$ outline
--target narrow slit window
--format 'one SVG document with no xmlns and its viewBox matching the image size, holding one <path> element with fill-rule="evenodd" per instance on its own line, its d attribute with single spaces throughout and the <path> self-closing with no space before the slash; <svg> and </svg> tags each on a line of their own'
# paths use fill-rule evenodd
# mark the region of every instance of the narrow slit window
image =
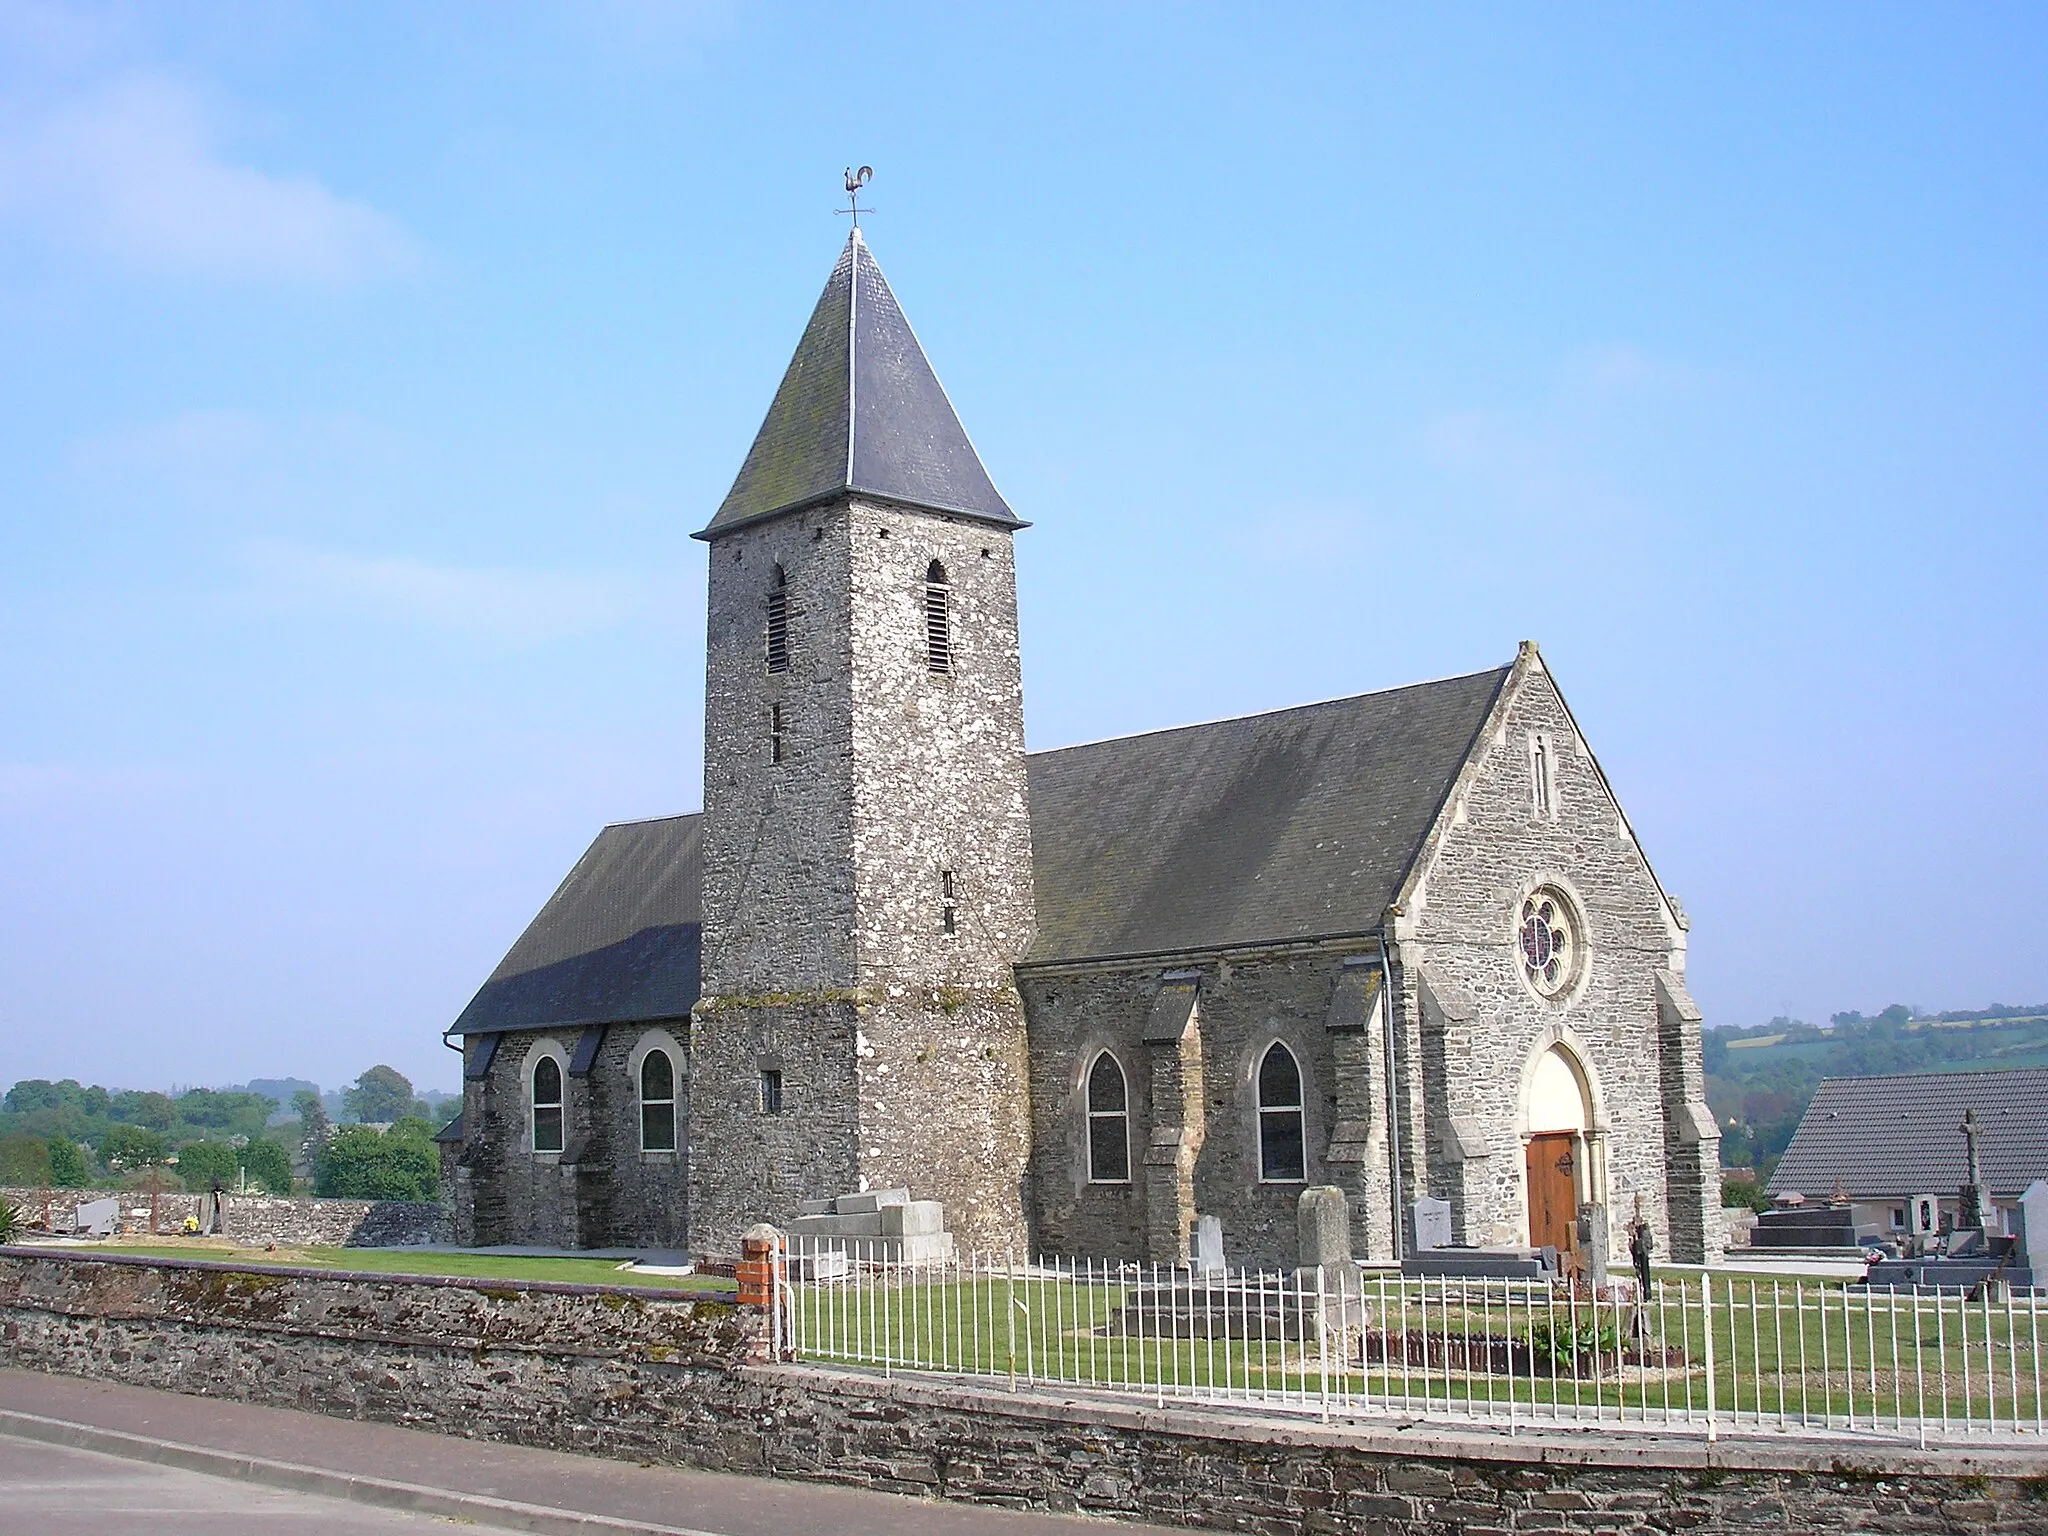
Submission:
<svg viewBox="0 0 2048 1536">
<path fill-rule="evenodd" d="M 785 746 L 784 741 L 784 708 L 782 704 L 776 703 L 770 706 L 770 737 L 771 763 L 779 764 L 784 761 Z"/>
<path fill-rule="evenodd" d="M 955 934 L 957 929 L 956 885 L 954 873 L 949 870 L 941 872 L 942 931 L 947 934 Z"/>
<path fill-rule="evenodd" d="M 1302 1182 L 1306 1179 L 1304 1108 L 1301 1072 L 1295 1058 L 1285 1045 L 1277 1041 L 1265 1052 L 1257 1076 L 1260 1180 L 1267 1182 Z"/>
<path fill-rule="evenodd" d="M 1553 819 L 1555 814 L 1555 795 L 1554 754 L 1550 737 L 1545 733 L 1531 733 L 1530 742 L 1532 805 L 1536 817 L 1545 820 Z"/>
<path fill-rule="evenodd" d="M 1114 1055 L 1105 1050 L 1098 1054 L 1087 1079 L 1087 1112 L 1089 1179 L 1095 1183 L 1129 1183 L 1128 1087 L 1123 1072 Z"/>
<path fill-rule="evenodd" d="M 781 1114 L 783 1107 L 783 1091 L 782 1074 L 779 1069 L 761 1069 L 759 1077 L 759 1103 L 761 1112 L 765 1114 Z"/>
<path fill-rule="evenodd" d="M 560 1153 L 564 1148 L 563 1101 L 563 1078 L 560 1064 L 551 1056 L 541 1056 L 534 1067 L 531 1082 L 533 1150 L 540 1153 Z"/>
<path fill-rule="evenodd" d="M 935 674 L 949 673 L 953 667 L 953 650 L 951 634 L 950 590 L 946 570 L 941 562 L 933 559 L 926 572 L 925 599 L 926 657 L 928 670 Z"/>
<path fill-rule="evenodd" d="M 788 603 L 786 572 L 779 563 L 773 567 L 767 602 L 766 641 L 766 669 L 771 674 L 787 672 L 789 661 Z"/>
<path fill-rule="evenodd" d="M 640 1071 L 641 1144 L 643 1151 L 673 1152 L 676 1148 L 675 1072 L 673 1063 L 666 1050 L 654 1049 L 644 1058 Z"/>
</svg>

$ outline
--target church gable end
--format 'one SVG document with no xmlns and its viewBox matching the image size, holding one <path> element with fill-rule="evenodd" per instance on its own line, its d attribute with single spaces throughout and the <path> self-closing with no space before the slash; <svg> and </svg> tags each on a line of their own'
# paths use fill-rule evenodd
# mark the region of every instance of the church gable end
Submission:
<svg viewBox="0 0 2048 1536">
<path fill-rule="evenodd" d="M 1532 1205 L 1532 1166 L 1563 1168 L 1579 1202 L 1602 1202 L 1622 1227 L 1639 1205 L 1679 1253 L 1705 1253 L 1713 1210 L 1697 1188 L 1712 1176 L 1712 1146 L 1702 1147 L 1693 1100 L 1697 1093 L 1698 1020 L 1671 1019 L 1659 973 L 1682 985 L 1686 934 L 1541 657 L 1528 645 L 1403 889 L 1395 931 L 1397 964 L 1415 979 L 1400 1019 L 1410 1049 L 1424 1065 L 1432 1091 L 1412 1098 L 1404 1133 L 1414 1151 L 1417 1189 L 1452 1201 L 1456 1229 L 1467 1242 L 1565 1241 Z M 1539 1059 L 1554 1049 L 1585 1084 L 1585 1125 L 1552 1134 L 1577 1138 L 1565 1152 L 1537 1144 L 1530 1099 Z M 1672 1183 L 1686 1186 L 1686 1199 L 1665 1198 Z"/>
</svg>

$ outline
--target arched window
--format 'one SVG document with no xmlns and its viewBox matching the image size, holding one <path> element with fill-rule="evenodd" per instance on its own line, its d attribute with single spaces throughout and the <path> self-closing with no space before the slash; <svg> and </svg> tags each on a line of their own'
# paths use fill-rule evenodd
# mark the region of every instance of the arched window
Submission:
<svg viewBox="0 0 2048 1536">
<path fill-rule="evenodd" d="M 772 567 L 771 585 L 767 600 L 766 646 L 766 666 L 769 674 L 787 672 L 789 657 L 788 634 L 788 597 L 786 572 L 779 562 Z"/>
<path fill-rule="evenodd" d="M 1116 1058 L 1106 1050 L 1097 1055 L 1087 1080 L 1087 1112 L 1089 1179 L 1096 1183 L 1128 1183 L 1129 1177 L 1128 1092 L 1124 1074 Z"/>
<path fill-rule="evenodd" d="M 541 1055 L 533 1068 L 531 1083 L 533 1127 L 533 1147 L 536 1152 L 559 1153 L 564 1148 L 563 1103 L 563 1078 L 560 1063 L 552 1055 Z"/>
<path fill-rule="evenodd" d="M 676 1150 L 675 1074 L 673 1062 L 666 1051 L 655 1049 L 647 1053 L 640 1067 L 641 1150 L 668 1152 Z"/>
<path fill-rule="evenodd" d="M 1257 1073 L 1260 1179 L 1269 1182 L 1300 1182 L 1306 1179 L 1303 1084 L 1297 1060 L 1284 1044 L 1276 1041 L 1265 1053 Z"/>
<path fill-rule="evenodd" d="M 950 591 L 946 570 L 940 561 L 932 560 L 927 568 L 925 588 L 926 658 L 929 671 L 938 674 L 949 673 L 952 667 L 952 651 L 950 629 Z"/>
</svg>

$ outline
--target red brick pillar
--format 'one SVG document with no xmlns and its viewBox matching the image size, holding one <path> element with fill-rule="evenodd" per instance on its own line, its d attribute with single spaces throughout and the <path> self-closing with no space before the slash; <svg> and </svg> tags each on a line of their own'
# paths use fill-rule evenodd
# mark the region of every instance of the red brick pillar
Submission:
<svg viewBox="0 0 2048 1536">
<path fill-rule="evenodd" d="M 781 1293 L 780 1274 L 783 1261 L 783 1238 L 778 1229 L 766 1223 L 749 1228 L 742 1236 L 740 1260 L 736 1266 L 739 1316 L 747 1339 L 747 1358 L 757 1361 L 773 1360 L 784 1342 L 778 1332 L 776 1312 Z"/>
</svg>

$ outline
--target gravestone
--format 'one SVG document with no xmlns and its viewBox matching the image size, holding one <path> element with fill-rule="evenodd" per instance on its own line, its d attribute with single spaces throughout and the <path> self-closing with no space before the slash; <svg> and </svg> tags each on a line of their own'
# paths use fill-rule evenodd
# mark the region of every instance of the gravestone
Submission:
<svg viewBox="0 0 2048 1536">
<path fill-rule="evenodd" d="M 2028 1267 L 2034 1274 L 2037 1286 L 2048 1273 L 2048 1180 L 2036 1179 L 2020 1197 L 2021 1231 Z"/>
<path fill-rule="evenodd" d="M 1608 1256 L 1609 1234 L 1606 1206 L 1599 1203 L 1584 1203 L 1579 1208 L 1575 1234 L 1582 1271 L 1589 1282 L 1597 1287 L 1606 1285 L 1608 1280 Z"/>
<path fill-rule="evenodd" d="M 106 1236 L 112 1234 L 119 1223 L 119 1200 L 113 1196 L 103 1199 L 80 1203 L 74 1219 L 76 1231 L 95 1236 Z"/>
<path fill-rule="evenodd" d="M 1203 1215 L 1198 1218 L 1194 1235 L 1193 1269 L 1200 1274 L 1220 1273 L 1225 1267 L 1222 1225 L 1219 1216 Z"/>
<path fill-rule="evenodd" d="M 1414 1201 L 1412 1209 L 1412 1227 L 1415 1251 L 1422 1252 L 1449 1246 L 1452 1240 L 1452 1207 L 1448 1201 L 1426 1196 Z"/>
<path fill-rule="evenodd" d="M 1316 1186 L 1304 1189 L 1297 1201 L 1297 1219 L 1299 1263 L 1302 1268 L 1349 1268 L 1352 1262 L 1348 1203 L 1344 1191 L 1336 1186 Z"/>
</svg>

